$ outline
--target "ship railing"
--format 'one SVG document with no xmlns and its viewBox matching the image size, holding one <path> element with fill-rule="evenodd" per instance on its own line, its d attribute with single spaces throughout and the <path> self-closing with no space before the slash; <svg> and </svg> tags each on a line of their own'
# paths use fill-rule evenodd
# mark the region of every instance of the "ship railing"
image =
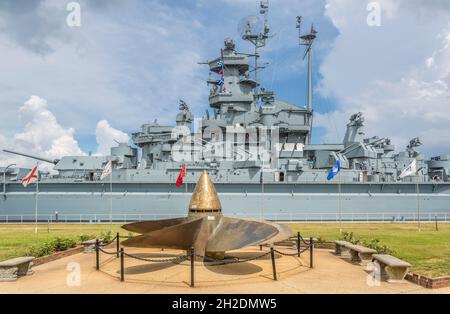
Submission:
<svg viewBox="0 0 450 314">
<path fill-rule="evenodd" d="M 245 218 L 260 219 L 278 222 L 324 223 L 336 223 L 340 221 L 350 223 L 388 222 L 393 223 L 408 223 L 418 221 L 417 213 L 411 212 L 385 212 L 344 212 L 340 215 L 332 212 L 316 212 L 282 213 L 264 212 L 261 217 L 261 213 L 225 213 L 227 216 Z M 91 224 L 110 223 L 110 218 L 109 214 L 56 214 L 48 215 L 40 214 L 36 217 L 38 222 L 51 224 L 56 223 L 87 223 Z M 151 220 L 175 218 L 185 215 L 181 212 L 172 214 L 113 214 L 111 218 L 113 223 L 122 223 Z M 422 212 L 419 217 L 421 222 L 432 222 L 436 221 L 445 222 L 450 222 L 450 211 L 446 212 Z M 19 223 L 29 223 L 35 221 L 35 215 L 0 215 L 0 223 L 8 223 L 12 224 Z"/>
</svg>

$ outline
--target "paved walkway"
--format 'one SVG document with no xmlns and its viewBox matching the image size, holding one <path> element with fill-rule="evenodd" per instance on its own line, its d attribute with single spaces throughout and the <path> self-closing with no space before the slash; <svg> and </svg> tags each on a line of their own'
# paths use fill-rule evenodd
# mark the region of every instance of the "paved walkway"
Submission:
<svg viewBox="0 0 450 314">
<path fill-rule="evenodd" d="M 382 282 L 380 286 L 371 286 L 367 284 L 367 273 L 364 267 L 355 265 L 344 259 L 334 256 L 331 251 L 315 249 L 315 266 L 312 270 L 308 266 L 309 258 L 308 253 L 303 253 L 301 260 L 295 257 L 277 256 L 276 263 L 279 281 L 272 280 L 272 272 L 270 256 L 249 262 L 219 266 L 205 266 L 198 261 L 195 270 L 196 288 L 189 288 L 190 271 L 189 260 L 180 264 L 166 263 L 148 263 L 127 258 L 125 260 L 125 282 L 119 282 L 119 261 L 113 256 L 101 254 L 101 271 L 95 271 L 95 254 L 78 254 L 35 267 L 35 274 L 21 278 L 15 282 L 0 282 L 0 293 L 253 293 L 420 293 L 450 293 L 450 288 L 430 290 L 408 282 L 397 284 Z M 131 250 L 127 247 L 126 251 L 149 258 L 158 257 L 172 257 L 183 253 L 175 250 Z M 259 247 L 241 249 L 230 254 L 245 258 L 260 255 Z M 78 264 L 81 271 L 80 286 L 67 285 L 67 281 L 72 282 L 76 277 L 73 270 Z M 290 249 L 282 250 L 291 253 Z"/>
</svg>

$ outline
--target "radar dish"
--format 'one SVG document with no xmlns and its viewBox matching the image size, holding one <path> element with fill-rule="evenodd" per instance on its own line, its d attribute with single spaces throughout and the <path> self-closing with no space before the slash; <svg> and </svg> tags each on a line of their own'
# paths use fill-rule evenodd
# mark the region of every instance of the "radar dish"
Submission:
<svg viewBox="0 0 450 314">
<path fill-rule="evenodd" d="M 238 32 L 241 37 L 245 39 L 245 37 L 252 36 L 256 36 L 261 32 L 263 28 L 263 24 L 261 19 L 258 16 L 254 15 L 250 15 L 252 16 L 248 16 L 241 19 L 238 25 Z"/>
</svg>

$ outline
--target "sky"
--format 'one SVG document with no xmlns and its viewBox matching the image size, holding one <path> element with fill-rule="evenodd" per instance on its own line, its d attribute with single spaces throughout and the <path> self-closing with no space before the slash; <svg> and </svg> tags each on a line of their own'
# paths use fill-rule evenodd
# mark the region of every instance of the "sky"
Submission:
<svg viewBox="0 0 450 314">
<path fill-rule="evenodd" d="M 197 63 L 218 57 L 225 37 L 234 37 L 239 51 L 250 52 L 252 48 L 240 39 L 237 26 L 243 17 L 258 14 L 258 0 L 90 0 L 76 1 L 80 9 L 80 26 L 71 27 L 67 22 L 69 0 L 1 0 L 0 8 L 0 149 L 15 149 L 55 159 L 65 155 L 107 154 L 114 141 L 130 141 L 130 133 L 139 131 L 141 124 L 157 119 L 162 124 L 174 124 L 179 99 L 185 100 L 196 116 L 202 116 L 208 107 L 207 67 Z M 272 36 L 261 53 L 261 61 L 270 64 L 261 74 L 261 84 L 275 92 L 277 98 L 301 106 L 305 106 L 306 64 L 302 59 L 304 48 L 299 46 L 295 19 L 297 15 L 303 16 L 305 33 L 313 22 L 319 35 L 313 47 L 314 117 L 313 141 L 317 143 L 341 143 L 350 114 L 362 111 L 365 117 L 366 136 L 389 137 L 398 150 L 403 149 L 412 137 L 420 137 L 423 144 L 421 149 L 427 157 L 450 153 L 450 0 L 271 0 L 269 13 Z M 13 162 L 28 167 L 32 161 L 0 152 L 0 167 Z M 374 4 L 379 10 L 375 25 L 372 18 Z"/>
</svg>

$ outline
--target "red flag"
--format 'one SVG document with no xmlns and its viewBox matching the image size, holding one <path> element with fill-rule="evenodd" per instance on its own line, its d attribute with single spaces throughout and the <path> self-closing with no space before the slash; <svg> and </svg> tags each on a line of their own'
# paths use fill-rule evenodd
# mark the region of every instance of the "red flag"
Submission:
<svg viewBox="0 0 450 314">
<path fill-rule="evenodd" d="M 183 182 L 183 177 L 185 177 L 186 173 L 186 164 L 183 164 L 182 168 L 179 174 L 176 182 L 176 186 L 178 187 L 182 186 Z"/>
<path fill-rule="evenodd" d="M 22 185 L 25 187 L 27 187 L 27 185 L 32 183 L 38 180 L 38 175 L 37 166 L 34 166 L 31 171 L 21 180 Z"/>
</svg>

